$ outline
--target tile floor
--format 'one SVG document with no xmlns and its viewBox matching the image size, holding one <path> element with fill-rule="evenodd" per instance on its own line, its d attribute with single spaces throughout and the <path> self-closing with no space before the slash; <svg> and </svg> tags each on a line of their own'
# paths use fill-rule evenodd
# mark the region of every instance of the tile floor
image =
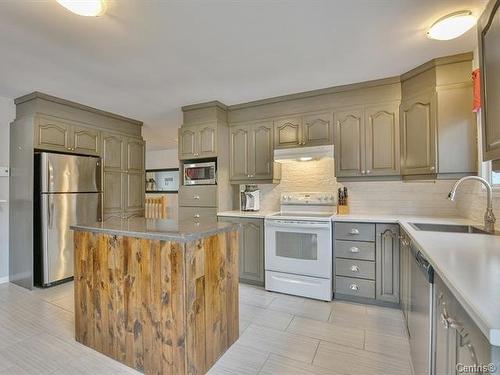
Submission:
<svg viewBox="0 0 500 375">
<path fill-rule="evenodd" d="M 324 375 L 328 374 L 385 375 L 400 375 L 411 374 L 408 343 L 400 310 L 334 301 L 329 303 L 268 292 L 260 288 L 246 285 L 240 285 L 240 338 L 210 370 L 209 375 L 244 375 L 262 374 L 271 375 Z M 0 375 L 89 374 L 96 375 L 139 374 L 133 370 L 75 342 L 73 338 L 73 285 L 69 283 L 49 289 L 28 291 L 11 284 L 0 284 Z"/>
</svg>

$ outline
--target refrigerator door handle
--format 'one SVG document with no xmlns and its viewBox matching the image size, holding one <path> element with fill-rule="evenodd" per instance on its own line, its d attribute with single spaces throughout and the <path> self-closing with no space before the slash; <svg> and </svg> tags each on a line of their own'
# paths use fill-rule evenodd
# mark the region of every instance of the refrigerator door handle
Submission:
<svg viewBox="0 0 500 375">
<path fill-rule="evenodd" d="M 48 197 L 48 228 L 51 229 L 53 228 L 53 223 L 54 205 L 53 198 L 51 194 L 49 194 Z"/>
</svg>

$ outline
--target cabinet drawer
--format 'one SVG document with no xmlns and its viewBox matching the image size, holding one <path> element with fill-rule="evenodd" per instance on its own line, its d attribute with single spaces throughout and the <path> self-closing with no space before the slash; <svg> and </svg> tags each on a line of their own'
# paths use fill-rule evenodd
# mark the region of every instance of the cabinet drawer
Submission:
<svg viewBox="0 0 500 375">
<path fill-rule="evenodd" d="M 354 278 L 337 276 L 335 279 L 336 285 L 336 293 L 355 296 L 369 298 L 375 298 L 375 281 Z"/>
<path fill-rule="evenodd" d="M 336 240 L 335 243 L 334 253 L 337 258 L 344 258 L 355 259 L 368 260 L 375 261 L 375 243 L 370 242 L 352 241 L 348 241 Z"/>
<path fill-rule="evenodd" d="M 364 223 L 346 222 L 336 222 L 335 225 L 335 239 L 348 240 L 371 241 L 375 241 L 375 224 Z"/>
<path fill-rule="evenodd" d="M 203 186 L 181 186 L 179 192 L 179 206 L 206 207 L 217 207 L 217 185 L 205 185 Z"/>
<path fill-rule="evenodd" d="M 216 220 L 217 216 L 217 208 L 193 207 L 179 207 L 179 221 L 192 220 L 196 220 L 196 221 L 204 219 L 211 219 Z"/>
<path fill-rule="evenodd" d="M 335 261 L 336 275 L 341 276 L 353 277 L 374 280 L 375 278 L 375 262 L 369 261 L 350 259 L 336 259 Z"/>
</svg>

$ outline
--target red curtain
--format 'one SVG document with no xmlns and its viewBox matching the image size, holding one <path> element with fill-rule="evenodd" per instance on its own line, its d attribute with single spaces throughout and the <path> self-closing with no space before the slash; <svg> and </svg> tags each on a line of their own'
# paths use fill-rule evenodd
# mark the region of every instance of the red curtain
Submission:
<svg viewBox="0 0 500 375">
<path fill-rule="evenodd" d="M 473 112 L 478 112 L 481 108 L 481 87 L 480 72 L 479 68 L 472 72 L 473 86 L 473 91 L 474 95 L 473 100 Z"/>
</svg>

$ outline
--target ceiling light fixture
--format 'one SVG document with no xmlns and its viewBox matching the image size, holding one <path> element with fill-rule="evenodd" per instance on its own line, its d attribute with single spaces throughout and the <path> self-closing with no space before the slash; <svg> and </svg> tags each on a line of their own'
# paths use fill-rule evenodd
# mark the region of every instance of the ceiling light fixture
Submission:
<svg viewBox="0 0 500 375">
<path fill-rule="evenodd" d="M 459 37 L 473 27 L 476 22 L 476 18 L 473 16 L 471 11 L 465 10 L 467 11 L 460 11 L 449 14 L 439 19 L 430 27 L 427 33 L 428 38 L 439 40 L 450 40 Z"/>
<path fill-rule="evenodd" d="M 300 156 L 299 161 L 310 161 L 314 159 L 311 157 L 301 157 Z"/>
<path fill-rule="evenodd" d="M 102 15 L 106 12 L 106 7 L 105 0 L 56 0 L 60 5 L 74 13 L 81 16 L 97 17 Z"/>
</svg>

